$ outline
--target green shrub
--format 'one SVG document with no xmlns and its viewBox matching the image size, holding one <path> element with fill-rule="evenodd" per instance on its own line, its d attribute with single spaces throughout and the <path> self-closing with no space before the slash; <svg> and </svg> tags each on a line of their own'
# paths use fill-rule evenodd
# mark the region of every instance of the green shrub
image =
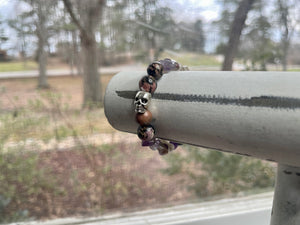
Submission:
<svg viewBox="0 0 300 225">
<path fill-rule="evenodd" d="M 0 222 L 9 222 L 21 220 L 28 218 L 31 205 L 31 200 L 39 198 L 42 201 L 44 195 L 49 192 L 54 193 L 52 192 L 60 193 L 60 188 L 57 187 L 55 177 L 43 169 L 38 167 L 38 153 L 30 152 L 32 153 L 23 153 L 20 151 L 14 150 L 13 152 L 0 153 Z M 26 206 L 30 208 L 23 208 L 19 205 Z M 41 203 L 45 205 L 45 202 Z"/>
<path fill-rule="evenodd" d="M 38 114 L 28 108 L 16 108 L 11 111 L 4 111 L 0 113 L 0 223 L 23 220 L 29 218 L 32 207 L 40 207 L 31 205 L 32 200 L 40 198 L 41 204 L 47 205 L 44 201 L 46 193 L 62 194 L 61 188 L 56 185 L 56 178 L 45 168 L 39 167 L 39 147 L 34 138 L 34 133 L 39 133 L 49 126 L 50 116 L 46 114 Z M 65 135 L 63 128 L 59 127 L 59 135 Z"/>
<path fill-rule="evenodd" d="M 235 193 L 252 189 L 272 187 L 274 183 L 274 168 L 271 164 L 264 161 L 243 156 L 226 153 L 210 150 L 205 150 L 189 146 L 184 153 L 174 153 L 165 158 L 168 164 L 167 168 L 162 171 L 165 173 L 171 175 L 182 173 L 187 175 L 191 179 L 189 188 L 195 192 L 199 196 L 203 197 L 227 193 Z"/>
</svg>

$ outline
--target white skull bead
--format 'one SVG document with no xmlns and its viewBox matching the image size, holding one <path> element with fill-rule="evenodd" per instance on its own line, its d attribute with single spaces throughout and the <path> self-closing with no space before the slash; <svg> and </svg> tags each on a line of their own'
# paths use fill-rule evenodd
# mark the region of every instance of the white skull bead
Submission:
<svg viewBox="0 0 300 225">
<path fill-rule="evenodd" d="M 135 97 L 134 105 L 135 103 L 135 112 L 140 113 L 145 113 L 150 103 L 151 97 L 151 93 L 143 91 L 138 91 Z"/>
</svg>

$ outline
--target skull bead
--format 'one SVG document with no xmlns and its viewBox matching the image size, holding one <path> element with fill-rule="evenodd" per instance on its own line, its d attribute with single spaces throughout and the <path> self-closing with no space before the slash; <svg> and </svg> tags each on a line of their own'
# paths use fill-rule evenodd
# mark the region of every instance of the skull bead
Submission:
<svg viewBox="0 0 300 225">
<path fill-rule="evenodd" d="M 151 99 L 151 93 L 143 91 L 138 91 L 135 97 L 134 105 L 135 103 L 135 112 L 140 113 L 145 113 L 146 111 L 149 106 Z"/>
</svg>

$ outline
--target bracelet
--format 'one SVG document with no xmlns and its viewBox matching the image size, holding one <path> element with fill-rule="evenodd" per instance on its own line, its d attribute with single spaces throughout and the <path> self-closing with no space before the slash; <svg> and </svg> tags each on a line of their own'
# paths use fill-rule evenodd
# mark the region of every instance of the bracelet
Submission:
<svg viewBox="0 0 300 225">
<path fill-rule="evenodd" d="M 142 146 L 149 146 L 153 150 L 158 150 L 160 155 L 164 155 L 176 149 L 180 144 L 172 141 L 165 140 L 155 137 L 155 128 L 151 125 L 152 117 L 152 113 L 148 109 L 152 97 L 157 87 L 157 82 L 162 76 L 162 75 L 171 71 L 183 70 L 187 70 L 187 67 L 181 67 L 179 63 L 172 59 L 166 58 L 166 59 L 154 62 L 148 66 L 147 71 L 148 75 L 143 76 L 139 82 L 139 87 L 140 91 L 137 92 L 134 102 L 135 106 L 136 118 L 137 123 L 140 125 L 137 130 L 137 135 L 142 141 Z"/>
</svg>

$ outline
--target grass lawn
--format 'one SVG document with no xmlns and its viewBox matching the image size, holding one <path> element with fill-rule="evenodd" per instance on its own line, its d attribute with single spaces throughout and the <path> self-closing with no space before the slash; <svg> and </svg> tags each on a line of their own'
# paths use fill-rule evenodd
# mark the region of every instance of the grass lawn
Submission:
<svg viewBox="0 0 300 225">
<path fill-rule="evenodd" d="M 171 58 L 179 62 L 180 64 L 190 66 L 220 66 L 221 64 L 216 58 L 216 56 L 212 55 L 199 54 L 195 53 L 189 53 L 185 52 L 176 54 L 175 53 L 173 54 L 166 52 L 165 52 L 161 54 L 160 58 Z"/>
<path fill-rule="evenodd" d="M 300 72 L 300 68 L 290 68 L 292 69 L 288 69 L 288 72 Z"/>
<path fill-rule="evenodd" d="M 27 60 L 25 64 L 23 61 L 14 61 L 4 62 L 0 62 L 0 72 L 5 72 L 20 71 L 37 70 L 38 68 L 38 64 L 36 61 L 29 59 L 31 60 Z M 55 57 L 48 57 L 47 62 L 47 69 L 68 69 L 70 68 L 69 65 L 64 62 L 62 62 L 59 58 Z"/>
<path fill-rule="evenodd" d="M 37 78 L 20 78 L 16 79 L 2 79 L 0 82 L 1 97 L 0 104 L 1 109 L 4 110 L 11 109 L 17 107 L 17 108 L 26 106 L 30 100 L 36 99 L 43 91 L 38 90 L 37 87 L 38 82 Z M 71 109 L 80 109 L 82 104 L 82 77 L 78 76 L 62 76 L 60 77 L 48 77 L 48 82 L 51 88 L 48 91 L 59 94 L 65 99 L 70 106 Z M 101 74 L 102 92 L 104 96 L 106 87 L 108 83 L 114 74 Z"/>
<path fill-rule="evenodd" d="M 46 141 L 58 135 L 62 138 L 72 135 L 73 129 L 80 135 L 84 136 L 93 133 L 111 133 L 115 131 L 109 124 L 104 114 L 103 108 L 91 110 L 82 110 L 82 77 L 77 76 L 73 77 L 69 76 L 63 77 L 49 77 L 48 81 L 51 88 L 48 90 L 39 90 L 36 88 L 37 84 L 37 78 L 9 79 L 1 80 L 0 87 L 1 92 L 0 107 L 1 111 L 0 115 L 2 119 L 8 123 L 7 125 L 10 131 L 10 141 L 20 141 L 24 138 L 31 138 L 44 140 Z M 103 90 L 103 96 L 106 87 L 113 74 L 101 75 L 101 79 Z M 12 119 L 10 115 L 17 112 L 17 117 Z M 73 125 L 72 129 L 66 125 L 67 122 Z M 58 114 L 58 110 L 62 110 L 64 116 Z M 7 130 L 4 126 L 2 128 Z"/>
<path fill-rule="evenodd" d="M 38 68 L 38 64 L 36 62 L 32 61 L 27 61 L 26 63 L 22 62 L 18 62 L 12 61 L 14 62 L 0 62 L 0 72 L 20 71 L 33 70 L 39 69 Z"/>
</svg>

